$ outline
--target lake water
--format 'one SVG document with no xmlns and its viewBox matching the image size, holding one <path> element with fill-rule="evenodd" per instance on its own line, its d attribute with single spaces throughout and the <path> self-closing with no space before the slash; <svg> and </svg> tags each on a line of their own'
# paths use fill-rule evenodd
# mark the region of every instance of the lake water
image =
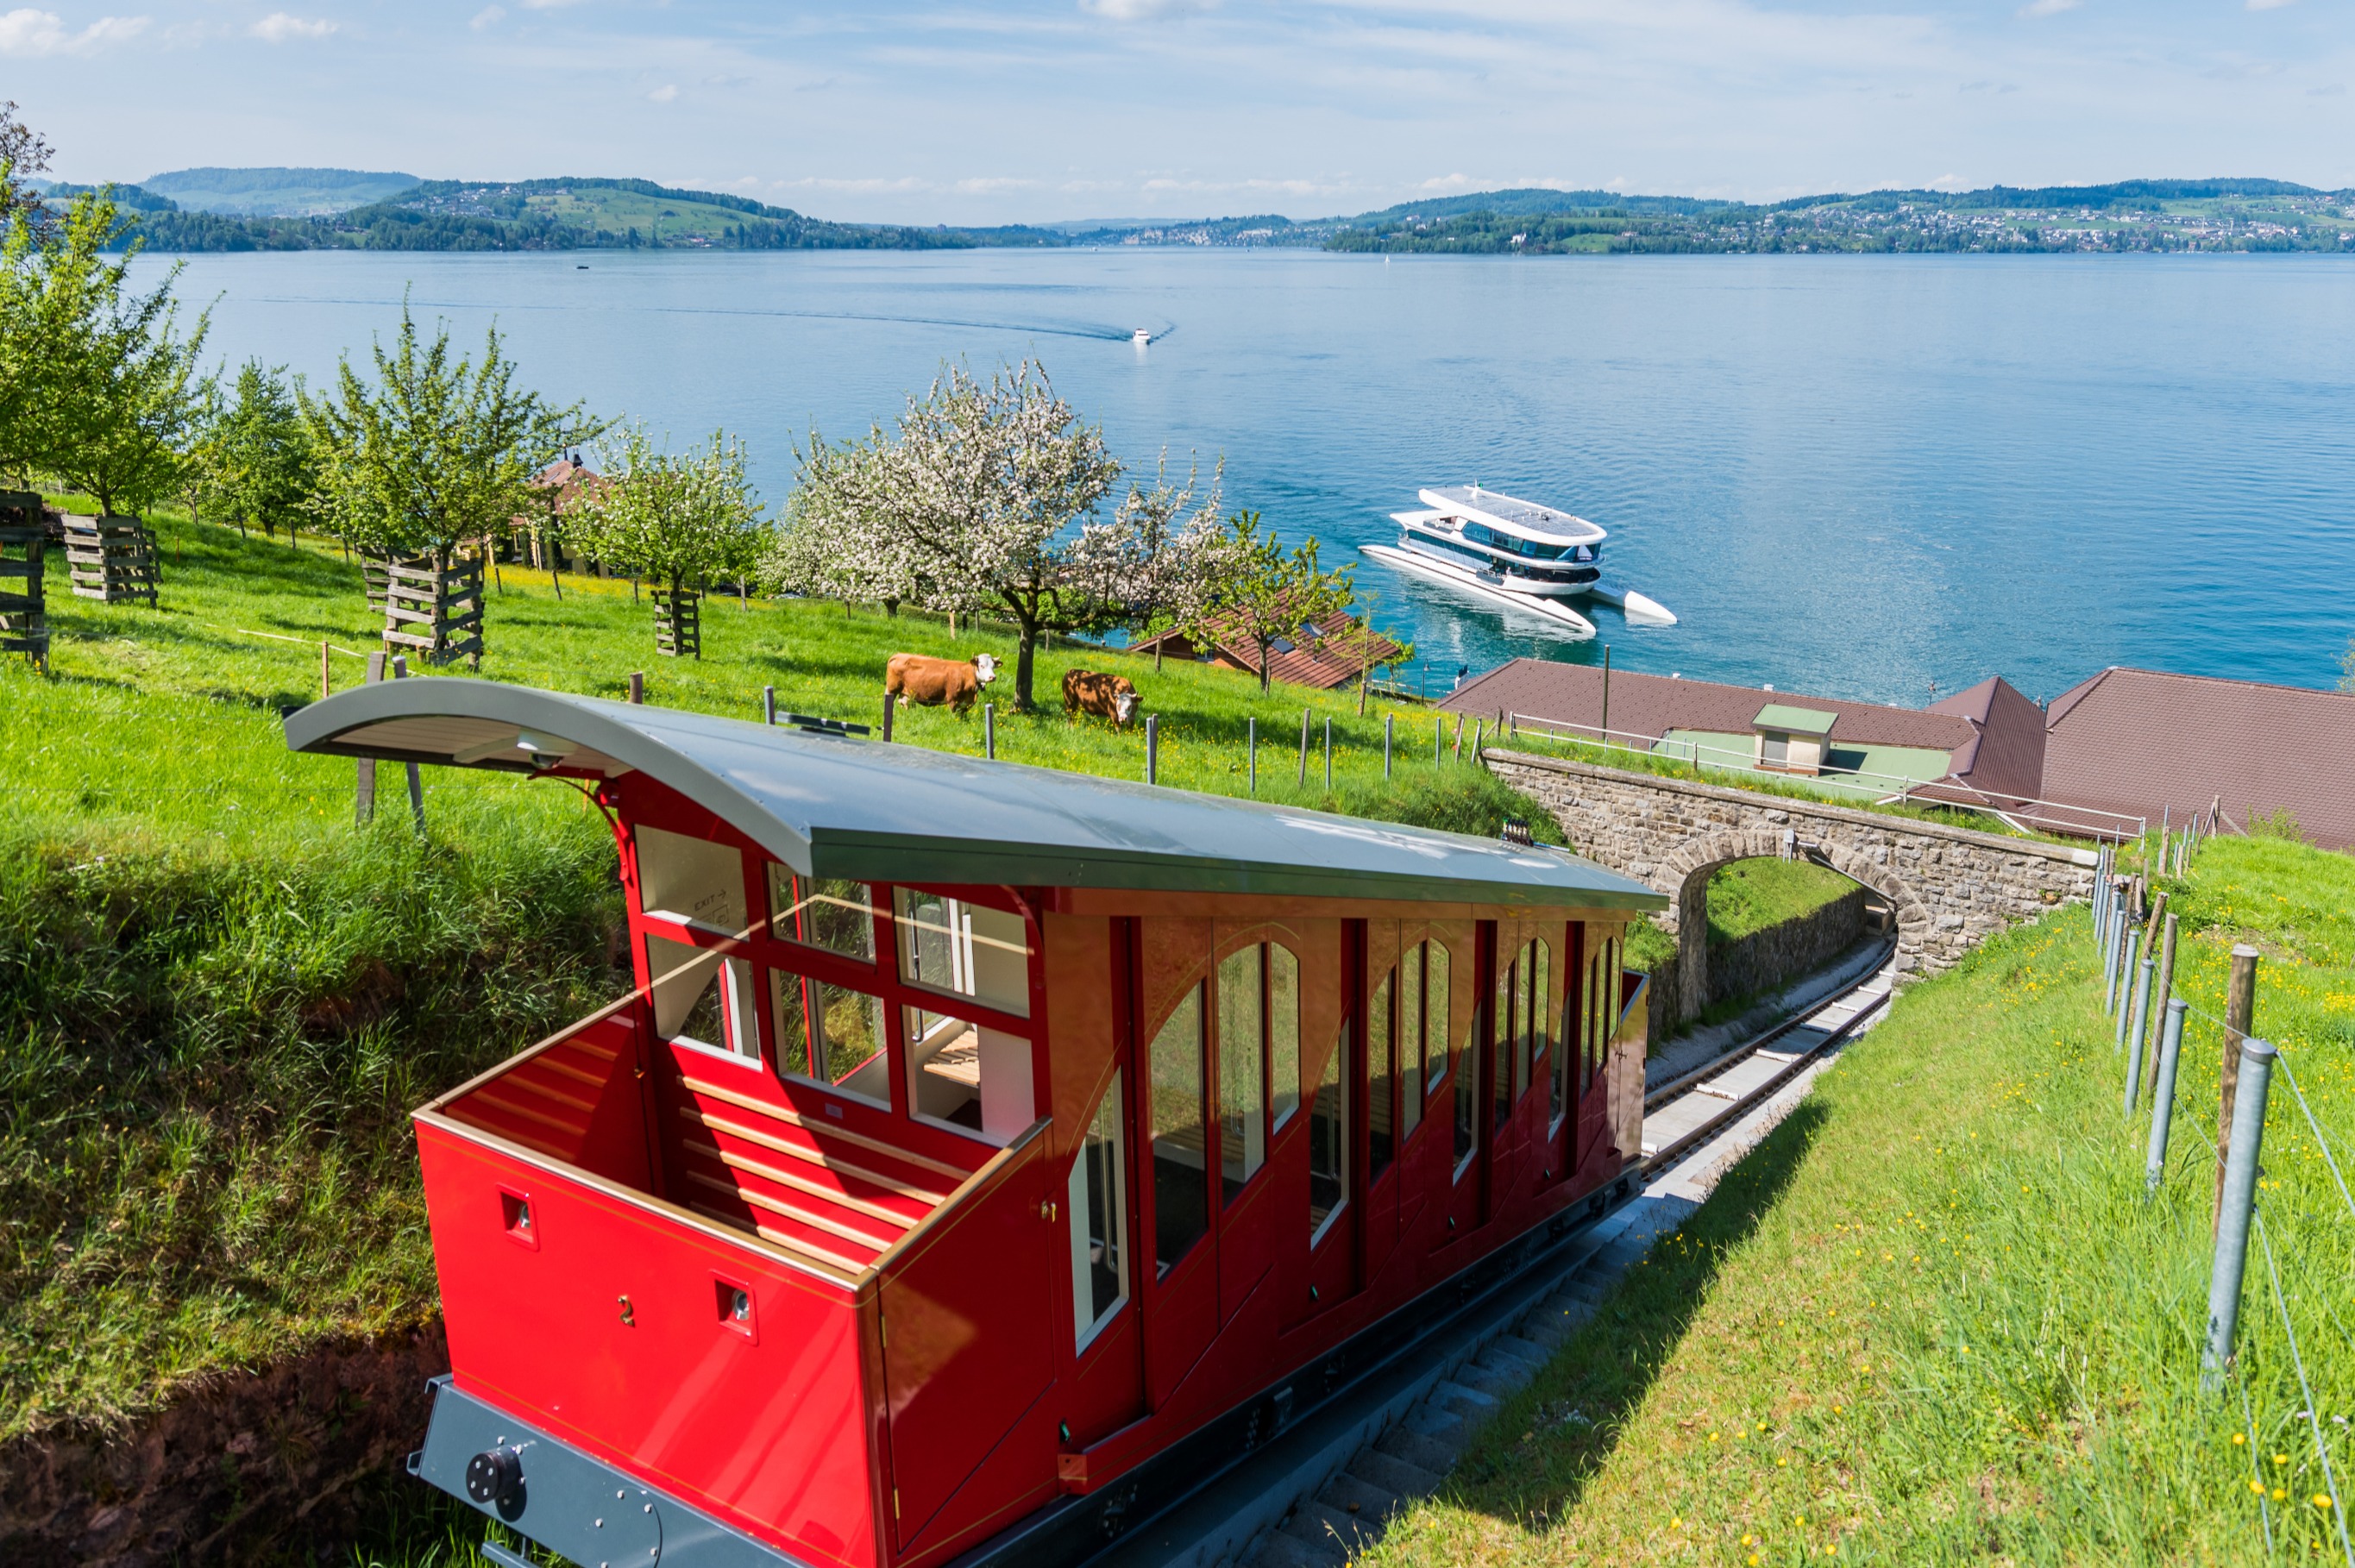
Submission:
<svg viewBox="0 0 2355 1568">
<path fill-rule="evenodd" d="M 1228 502 L 1261 509 L 1287 539 L 1314 532 L 1335 560 L 1396 536 L 1386 514 L 1413 506 L 1418 486 L 1473 482 L 1579 512 L 1611 529 L 1607 570 L 1678 613 L 1676 628 L 1637 628 L 1594 611 L 1616 667 L 1917 705 L 1998 671 L 2041 699 L 2112 663 L 2324 687 L 2355 624 L 2355 259 L 2275 257 L 1395 259 L 1279 252 L 1098 252 L 211 256 L 189 261 L 183 293 L 214 304 L 213 350 L 286 363 L 317 379 L 393 324 L 405 289 L 421 316 L 447 316 L 471 348 L 496 317 L 530 386 L 691 439 L 719 424 L 746 437 L 767 499 L 790 489 L 794 440 L 862 433 L 955 357 L 979 368 L 1032 353 L 1133 467 L 1225 457 Z M 1378 623 L 1412 638 L 1439 679 L 1520 653 L 1590 662 L 1601 654 L 1363 560 Z M 1167 335 L 1141 351 L 1128 338 L 1140 325 Z"/>
</svg>

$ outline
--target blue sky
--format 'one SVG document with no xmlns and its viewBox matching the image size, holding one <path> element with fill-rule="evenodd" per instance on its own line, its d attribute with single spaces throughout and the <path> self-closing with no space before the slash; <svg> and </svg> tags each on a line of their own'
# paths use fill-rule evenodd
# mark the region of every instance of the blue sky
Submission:
<svg viewBox="0 0 2355 1568">
<path fill-rule="evenodd" d="M 759 5 L 717 0 L 284 0 L 0 1 L 0 91 L 58 145 L 62 177 L 130 179 L 188 165 L 336 165 L 456 178 L 609 173 L 735 191 L 825 216 L 869 220 L 989 222 L 1103 216 L 1347 213 L 1423 196 L 1514 184 L 1766 197 L 1895 185 L 2080 182 L 2138 176 L 2264 175 L 2334 187 L 2355 185 L 2355 7 L 2347 0 L 2057 0 L 1887 7 L 1731 0 L 1119 0 Z"/>
</svg>

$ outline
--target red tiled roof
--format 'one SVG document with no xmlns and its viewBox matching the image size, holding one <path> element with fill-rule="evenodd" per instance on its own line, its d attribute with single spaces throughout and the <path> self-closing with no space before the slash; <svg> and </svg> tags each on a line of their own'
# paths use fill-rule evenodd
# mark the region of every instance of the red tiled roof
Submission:
<svg viewBox="0 0 2355 1568">
<path fill-rule="evenodd" d="M 1287 636 L 1294 645 L 1290 651 L 1270 646 L 1269 677 L 1270 680 L 1330 690 L 1357 679 L 1364 669 L 1393 664 L 1404 654 L 1401 646 L 1378 632 L 1368 632 L 1361 622 L 1343 612 L 1337 612 L 1315 624 L 1316 637 Z M 1160 644 L 1166 654 L 1182 657 L 1192 656 L 1200 641 L 1207 641 L 1223 663 L 1256 675 L 1258 671 L 1257 649 L 1233 622 L 1207 622 L 1199 641 L 1171 632 L 1133 645 L 1133 652 L 1149 655 Z"/>
<path fill-rule="evenodd" d="M 2355 694 L 2113 667 L 2054 699 L 2048 712 L 2041 793 L 2051 798 L 2180 823 L 2220 799 L 2226 816 L 2237 824 L 2283 809 L 2294 814 L 2305 837 L 2330 849 L 2355 847 Z"/>
<path fill-rule="evenodd" d="M 1950 773 L 1988 795 L 2032 800 L 2041 795 L 2047 720 L 2041 708 L 1999 677 L 1992 677 L 1964 691 L 1933 704 L 1924 711 L 1955 715 L 1970 722 L 1976 733 L 1971 741 L 1952 753 Z"/>
<path fill-rule="evenodd" d="M 1954 752 L 1976 741 L 1978 732 L 1968 718 L 1788 692 L 1614 671 L 1609 684 L 1609 728 L 1615 732 L 1659 739 L 1673 728 L 1724 733 L 1748 733 L 1760 709 L 1773 702 L 1829 710 L 1837 716 L 1829 737 L 1835 744 L 1898 746 Z M 1603 724 L 1603 673 L 1601 668 L 1518 657 L 1464 686 L 1437 706 L 1474 715 L 1506 711 L 1592 730 Z"/>
</svg>

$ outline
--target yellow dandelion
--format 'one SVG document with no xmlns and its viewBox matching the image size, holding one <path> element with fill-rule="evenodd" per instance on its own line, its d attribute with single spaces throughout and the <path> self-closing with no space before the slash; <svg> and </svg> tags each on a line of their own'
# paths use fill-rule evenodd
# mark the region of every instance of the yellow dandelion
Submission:
<svg viewBox="0 0 2355 1568">
<path fill-rule="evenodd" d="M 2312 1499 L 2312 1504 L 2318 1509 L 2328 1509 L 2332 1505 L 2332 1499 L 2327 1494 L 2317 1493 Z"/>
<path fill-rule="evenodd" d="M 2231 1440 L 2234 1445 L 2243 1445 L 2245 1442 L 2245 1437 L 2243 1434 L 2234 1433 Z"/>
<path fill-rule="evenodd" d="M 2286 1500 L 2287 1495 L 2285 1489 L 2275 1488 L 2272 1493 L 2272 1499 L 2277 1502 Z"/>
</svg>

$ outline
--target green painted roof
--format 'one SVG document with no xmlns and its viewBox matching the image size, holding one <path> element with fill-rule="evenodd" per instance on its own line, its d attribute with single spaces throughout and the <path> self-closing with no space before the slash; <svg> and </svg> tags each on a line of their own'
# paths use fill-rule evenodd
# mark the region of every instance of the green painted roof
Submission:
<svg viewBox="0 0 2355 1568">
<path fill-rule="evenodd" d="M 479 679 L 414 677 L 355 688 L 288 714 L 287 744 L 299 752 L 526 771 L 538 766 L 612 776 L 640 770 L 712 812 L 801 874 L 871 881 L 1203 891 L 1654 911 L 1668 901 L 1643 883 L 1561 851 L 1320 812 L 655 707 L 597 699 Z"/>
<path fill-rule="evenodd" d="M 1838 717 L 1834 712 L 1779 704 L 1768 704 L 1760 709 L 1753 722 L 1759 728 L 1817 736 L 1828 734 Z"/>
</svg>

